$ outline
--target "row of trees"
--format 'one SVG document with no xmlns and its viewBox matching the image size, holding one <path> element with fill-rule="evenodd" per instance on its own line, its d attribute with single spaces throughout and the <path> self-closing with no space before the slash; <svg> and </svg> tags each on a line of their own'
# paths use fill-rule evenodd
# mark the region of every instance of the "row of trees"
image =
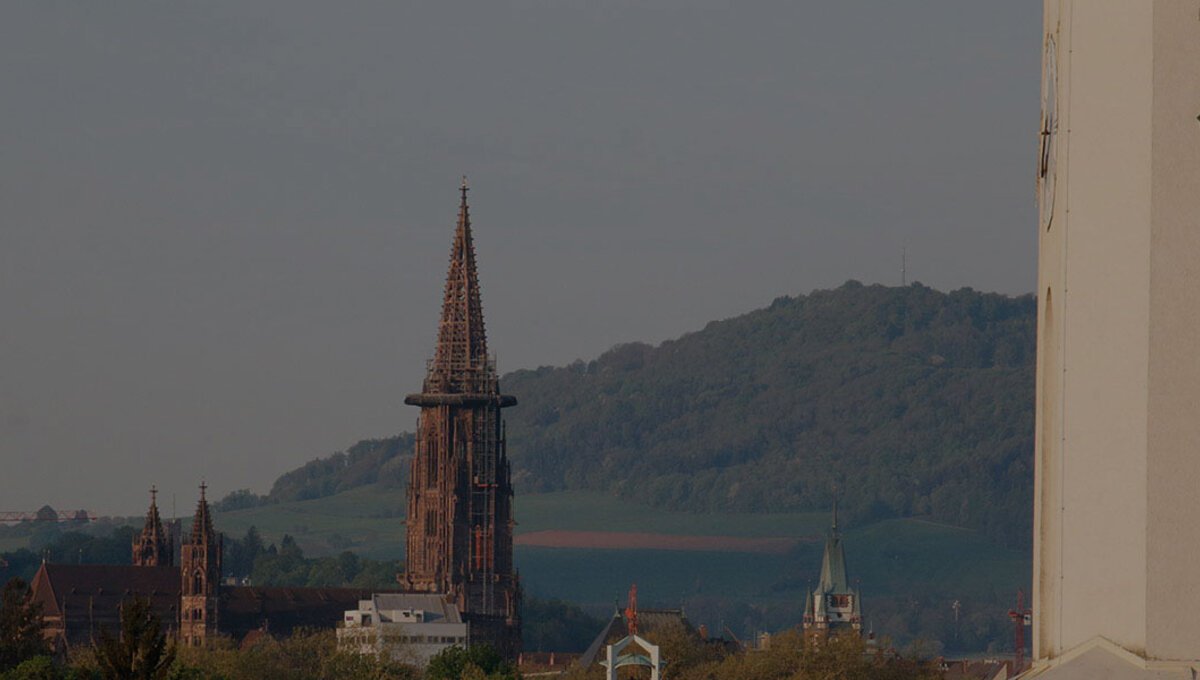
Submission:
<svg viewBox="0 0 1200 680">
<path fill-rule="evenodd" d="M 308 558 L 292 536 L 285 534 L 278 545 L 266 544 L 255 527 L 250 527 L 242 538 L 225 538 L 224 575 L 240 578 L 249 578 L 253 584 L 267 586 L 320 587 L 391 588 L 395 586 L 395 577 L 401 566 L 397 561 L 363 558 L 350 551 L 344 551 L 336 556 Z"/>
<path fill-rule="evenodd" d="M 396 574 L 400 567 L 397 561 L 365 559 L 347 550 L 336 556 L 308 558 L 292 536 L 284 535 L 278 545 L 266 543 L 256 528 L 251 527 L 242 538 L 227 537 L 225 541 L 224 576 L 250 579 L 253 583 L 266 586 L 388 588 L 394 586 Z M 138 529 L 128 525 L 105 527 L 107 533 L 52 527 L 40 534 L 40 545 L 33 549 L 20 549 L 0 554 L 0 578 L 15 577 L 30 580 L 43 559 L 55 563 L 102 564 L 129 564 L 131 560 L 131 543 Z"/>
<path fill-rule="evenodd" d="M 150 608 L 148 600 L 130 597 L 121 610 L 120 632 L 102 630 L 93 649 L 72 650 L 69 664 L 53 658 L 41 633 L 40 608 L 30 600 L 28 584 L 19 579 L 11 579 L 0 594 L 0 680 L 260 680 L 264 678 L 294 680 L 517 680 L 516 668 L 487 647 L 452 648 L 435 657 L 425 670 L 377 658 L 338 650 L 334 630 L 300 632 L 285 639 L 263 638 L 244 648 L 223 640 L 204 648 L 178 647 L 166 634 L 162 623 Z"/>
<path fill-rule="evenodd" d="M 335 556 L 308 558 L 293 537 L 284 534 L 278 545 L 266 543 L 256 528 L 252 527 L 241 538 L 227 537 L 225 541 L 224 576 L 247 578 L 256 585 L 298 587 L 347 587 L 384 590 L 396 588 L 396 574 L 403 568 L 398 561 L 367 559 L 347 550 Z M 58 533 L 37 552 L 25 549 L 0 554 L 0 578 L 10 576 L 29 581 L 44 557 L 56 563 L 125 564 L 130 563 L 130 545 L 135 531 L 133 527 L 120 526 L 101 536 L 74 530 Z M 567 602 L 526 597 L 524 606 L 525 640 L 530 649 L 566 651 L 583 649 L 604 623 Z"/>
<path fill-rule="evenodd" d="M 943 677 L 939 666 L 931 660 L 898 655 L 893 652 L 869 649 L 861 638 L 855 635 L 843 635 L 819 642 L 807 641 L 797 630 L 774 636 L 765 649 L 751 651 L 731 650 L 727 647 L 705 641 L 679 630 L 669 630 L 658 634 L 646 635 L 650 642 L 659 645 L 667 666 L 667 676 L 673 680 L 931 680 Z M 598 680 L 603 677 L 603 668 L 573 668 L 563 676 L 563 680 Z"/>
</svg>

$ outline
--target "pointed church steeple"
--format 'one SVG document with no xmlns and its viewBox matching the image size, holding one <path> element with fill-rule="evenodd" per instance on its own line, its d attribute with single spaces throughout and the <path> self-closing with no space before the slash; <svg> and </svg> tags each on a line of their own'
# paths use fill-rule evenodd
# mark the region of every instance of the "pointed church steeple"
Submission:
<svg viewBox="0 0 1200 680">
<path fill-rule="evenodd" d="M 837 524 L 837 504 L 835 499 L 831 528 L 825 546 L 823 557 L 819 588 L 825 592 L 844 592 L 848 590 L 844 552 L 840 535 Z"/>
<path fill-rule="evenodd" d="M 460 188 L 461 195 L 457 225 L 451 251 L 435 354 L 426 379 L 425 392 L 458 393 L 479 393 L 494 377 L 494 368 L 488 361 L 486 337 L 467 195 L 469 189 L 465 175 Z"/>
<path fill-rule="evenodd" d="M 173 542 L 169 531 L 165 530 L 156 503 L 157 489 L 152 486 L 150 490 L 151 502 L 147 512 L 144 526 L 140 534 L 134 538 L 133 547 L 132 561 L 135 566 L 173 566 Z"/>
<path fill-rule="evenodd" d="M 848 628 L 854 631 L 861 630 L 861 613 L 860 596 L 857 589 L 850 587 L 846 567 L 843 544 L 838 526 L 837 503 L 835 498 L 830 529 L 824 548 L 819 582 L 816 589 L 809 592 L 806 599 L 803 625 L 806 632 L 823 634 L 839 628 Z"/>
<path fill-rule="evenodd" d="M 193 544 L 208 543 L 213 542 L 214 532 L 209 506 L 206 499 L 206 484 L 202 482 L 200 486 L 200 497 L 193 520 L 189 542 Z"/>
</svg>

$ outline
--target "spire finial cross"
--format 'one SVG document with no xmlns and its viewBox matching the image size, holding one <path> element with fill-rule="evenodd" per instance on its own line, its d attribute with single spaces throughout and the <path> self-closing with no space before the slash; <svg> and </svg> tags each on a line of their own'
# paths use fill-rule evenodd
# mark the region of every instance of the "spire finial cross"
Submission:
<svg viewBox="0 0 1200 680">
<path fill-rule="evenodd" d="M 202 480 L 200 486 L 201 496 L 201 500 L 205 500 L 207 486 L 206 482 Z"/>
<path fill-rule="evenodd" d="M 465 203 L 467 199 L 467 192 L 469 191 L 469 187 L 466 174 L 463 174 L 460 189 L 462 200 Z"/>
<path fill-rule="evenodd" d="M 156 485 L 151 485 L 150 492 L 152 500 L 152 505 L 156 503 L 157 490 Z"/>
</svg>

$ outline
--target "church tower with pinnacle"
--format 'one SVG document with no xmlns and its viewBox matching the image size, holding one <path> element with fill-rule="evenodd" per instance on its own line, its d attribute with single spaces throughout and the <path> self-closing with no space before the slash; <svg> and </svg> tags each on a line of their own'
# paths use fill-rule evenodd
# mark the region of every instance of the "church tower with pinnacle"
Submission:
<svg viewBox="0 0 1200 680">
<path fill-rule="evenodd" d="M 405 589 L 412 592 L 443 593 L 457 605 L 470 625 L 472 641 L 488 643 L 512 659 L 520 650 L 520 583 L 513 564 L 513 494 L 501 409 L 516 404 L 516 398 L 501 393 L 495 363 L 488 354 L 467 197 L 467 185 L 464 177 L 434 356 L 428 367 L 421 393 L 409 395 L 404 403 L 420 407 L 416 444 L 408 490 L 406 571 L 398 578 Z"/>
<path fill-rule="evenodd" d="M 136 566 L 174 566 L 173 539 L 170 532 L 164 528 L 156 503 L 157 490 L 153 486 L 150 491 L 151 495 L 151 502 L 147 513 L 144 527 L 140 534 L 134 538 L 132 549 L 132 563 Z"/>
<path fill-rule="evenodd" d="M 849 585 L 842 539 L 837 522 L 837 505 L 835 501 L 831 528 L 826 541 L 818 587 L 807 594 L 803 619 L 803 629 L 806 635 L 820 637 L 850 631 L 856 634 L 861 633 L 862 623 L 861 605 L 858 591 Z"/>
<path fill-rule="evenodd" d="M 181 578 L 180 635 L 183 644 L 187 646 L 201 646 L 210 635 L 215 635 L 218 623 L 218 591 L 222 568 L 223 542 L 221 535 L 215 532 L 210 511 L 205 495 L 206 485 L 200 484 L 201 493 L 189 536 L 182 544 L 180 574 Z"/>
</svg>

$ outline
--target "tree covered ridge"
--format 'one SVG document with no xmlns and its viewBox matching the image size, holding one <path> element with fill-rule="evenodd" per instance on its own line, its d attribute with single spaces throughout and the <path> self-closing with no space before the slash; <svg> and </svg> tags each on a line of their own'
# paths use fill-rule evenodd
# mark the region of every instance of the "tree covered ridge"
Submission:
<svg viewBox="0 0 1200 680">
<path fill-rule="evenodd" d="M 1014 297 L 962 289 L 946 294 L 918 284 L 905 287 L 865 286 L 852 281 L 836 289 L 776 299 L 769 307 L 722 321 L 656 347 L 638 343 L 618 346 L 591 362 L 516 372 L 505 377 L 505 390 L 519 396 L 522 405 L 508 412 L 510 446 L 520 490 L 593 489 L 676 509 L 703 511 L 817 510 L 829 507 L 835 486 L 851 522 L 917 514 L 981 530 L 1006 545 L 1027 547 L 1030 535 L 1036 300 L 1030 295 Z"/>
<path fill-rule="evenodd" d="M 517 493 L 583 488 L 614 494 L 666 508 L 700 511 L 826 510 L 836 487 L 846 521 L 853 522 L 914 515 L 980 530 L 1006 546 L 1028 548 L 1031 526 L 1036 301 L 1032 295 L 1008 296 L 965 289 L 944 293 L 916 283 L 905 287 L 865 286 L 853 280 L 836 289 L 776 299 L 769 307 L 718 322 L 655 347 L 641 343 L 620 344 L 592 361 L 513 372 L 503 377 L 504 391 L 519 396 L 520 406 L 505 411 Z M 405 484 L 413 435 L 360 442 L 346 452 L 313 461 L 279 478 L 264 502 L 319 498 L 367 483 Z"/>
<path fill-rule="evenodd" d="M 361 440 L 345 451 L 336 452 L 326 457 L 315 459 L 278 477 L 267 495 L 258 495 L 245 488 L 228 494 L 214 505 L 218 511 L 230 511 L 267 504 L 309 500 L 326 497 L 365 485 L 380 484 L 387 486 L 402 486 L 406 484 L 408 473 L 408 461 L 412 454 L 415 441 L 411 433 L 402 433 L 397 436 L 379 439 Z"/>
</svg>

